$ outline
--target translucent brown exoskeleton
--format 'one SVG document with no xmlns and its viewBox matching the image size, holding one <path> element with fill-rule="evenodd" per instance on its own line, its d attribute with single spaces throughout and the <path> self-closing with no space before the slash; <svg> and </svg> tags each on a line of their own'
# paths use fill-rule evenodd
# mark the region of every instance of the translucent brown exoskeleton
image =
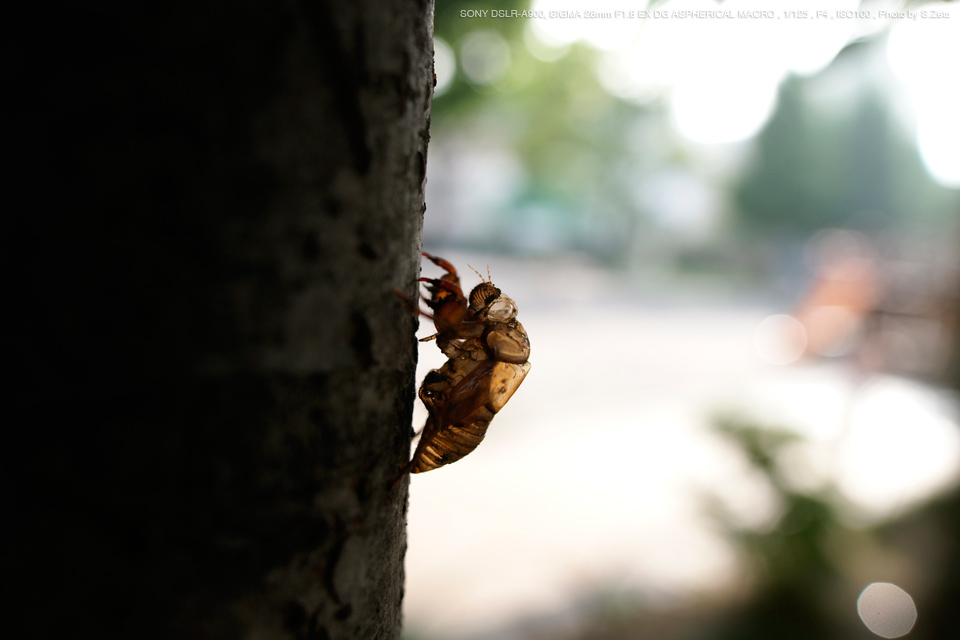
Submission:
<svg viewBox="0 0 960 640">
<path fill-rule="evenodd" d="M 444 259 L 423 252 L 424 256 L 447 272 L 440 278 L 421 278 L 431 296 L 424 298 L 433 315 L 412 304 L 417 312 L 433 320 L 437 333 L 420 341 L 433 340 L 448 359 L 444 365 L 429 372 L 421 385 L 419 396 L 427 409 L 428 417 L 412 459 L 401 473 L 421 473 L 457 461 L 474 450 L 482 440 L 492 419 L 512 397 L 530 370 L 530 343 L 526 331 L 516 319 L 517 305 L 489 280 L 479 283 L 465 298 L 455 267 Z"/>
</svg>

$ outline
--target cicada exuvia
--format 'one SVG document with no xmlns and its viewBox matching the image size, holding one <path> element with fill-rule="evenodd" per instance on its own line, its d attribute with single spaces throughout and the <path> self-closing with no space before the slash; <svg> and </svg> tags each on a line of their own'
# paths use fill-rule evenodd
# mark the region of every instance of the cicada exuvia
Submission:
<svg viewBox="0 0 960 640">
<path fill-rule="evenodd" d="M 415 308 L 417 312 L 433 320 L 437 333 L 420 341 L 433 340 L 448 359 L 445 364 L 427 373 L 418 393 L 428 412 L 428 417 L 413 457 L 403 471 L 413 473 L 425 472 L 456 461 L 473 451 L 482 440 L 492 419 L 511 398 L 530 370 L 530 344 L 526 331 L 516 319 L 517 305 L 488 279 L 474 287 L 467 298 L 463 295 L 456 269 L 444 259 L 423 252 L 424 256 L 447 272 L 440 278 L 420 278 L 431 296 L 423 298 L 433 314 Z"/>
</svg>

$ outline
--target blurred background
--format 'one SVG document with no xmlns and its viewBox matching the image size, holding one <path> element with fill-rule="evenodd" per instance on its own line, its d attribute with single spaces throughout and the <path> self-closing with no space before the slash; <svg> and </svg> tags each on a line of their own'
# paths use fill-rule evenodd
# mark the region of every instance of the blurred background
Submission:
<svg viewBox="0 0 960 640">
<path fill-rule="evenodd" d="M 404 627 L 409 640 L 459 639 L 786 638 L 954 637 L 960 617 L 960 410 L 960 87 L 960 8 L 955 3 L 851 0 L 554 0 L 465 2 L 436 0 L 436 79 L 423 248 L 456 264 L 466 290 L 486 274 L 517 302 L 532 344 L 532 371 L 474 453 L 457 464 L 411 478 Z M 445 360 L 432 343 L 421 345 L 420 377 Z M 865 590 L 876 583 L 897 585 L 874 602 Z M 424 277 L 441 271 L 425 260 Z M 418 401 L 417 429 L 426 418 Z"/>
</svg>

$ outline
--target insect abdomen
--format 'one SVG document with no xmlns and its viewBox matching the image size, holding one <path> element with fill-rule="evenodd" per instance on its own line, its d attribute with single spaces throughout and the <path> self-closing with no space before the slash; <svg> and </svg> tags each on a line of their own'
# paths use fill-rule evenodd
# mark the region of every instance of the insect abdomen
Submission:
<svg viewBox="0 0 960 640">
<path fill-rule="evenodd" d="M 520 385 L 531 368 L 530 363 L 516 364 L 486 360 L 472 370 L 473 376 L 463 377 L 454 388 L 442 393 L 440 407 L 434 404 L 435 398 L 429 398 L 430 416 L 424 430 L 423 440 L 419 443 L 412 462 L 411 473 L 418 473 L 431 470 L 457 461 L 473 451 L 483 439 L 490 423 L 495 415 L 506 403 Z"/>
<path fill-rule="evenodd" d="M 450 463 L 455 462 L 473 451 L 483 439 L 494 414 L 487 407 L 482 407 L 471 417 L 471 421 L 467 424 L 461 425 L 450 425 L 442 429 L 428 442 L 420 446 L 410 473 L 418 473 L 431 470 Z"/>
<path fill-rule="evenodd" d="M 471 290 L 468 302 L 461 289 L 456 270 L 448 261 L 424 252 L 424 256 L 447 272 L 440 278 L 419 278 L 419 282 L 425 282 L 431 297 L 426 301 L 434 315 L 423 312 L 416 303 L 408 303 L 416 314 L 431 317 L 438 333 L 421 341 L 434 339 L 443 354 L 449 358 L 443 366 L 427 374 L 420 388 L 419 396 L 429 414 L 413 458 L 400 473 L 420 473 L 457 461 L 474 450 L 483 439 L 491 421 L 513 395 L 529 371 L 530 341 L 522 325 L 516 320 L 517 305 L 488 279 Z"/>
</svg>

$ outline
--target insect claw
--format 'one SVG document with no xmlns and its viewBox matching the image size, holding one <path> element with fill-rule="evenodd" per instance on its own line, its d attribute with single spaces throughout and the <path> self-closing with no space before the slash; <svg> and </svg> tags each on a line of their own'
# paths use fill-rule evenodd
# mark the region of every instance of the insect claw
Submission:
<svg viewBox="0 0 960 640">
<path fill-rule="evenodd" d="M 426 252 L 422 252 L 422 255 L 450 273 L 456 275 L 457 271 L 453 265 L 445 259 L 434 256 Z"/>
<path fill-rule="evenodd" d="M 398 289 L 394 289 L 394 293 L 402 300 L 415 315 L 421 315 L 433 321 L 433 315 L 421 310 L 418 304 L 408 299 L 404 293 Z"/>
<path fill-rule="evenodd" d="M 428 342 L 436 339 L 439 335 L 439 332 L 438 334 L 434 334 L 430 336 L 423 338 L 418 341 L 422 342 Z"/>
</svg>

